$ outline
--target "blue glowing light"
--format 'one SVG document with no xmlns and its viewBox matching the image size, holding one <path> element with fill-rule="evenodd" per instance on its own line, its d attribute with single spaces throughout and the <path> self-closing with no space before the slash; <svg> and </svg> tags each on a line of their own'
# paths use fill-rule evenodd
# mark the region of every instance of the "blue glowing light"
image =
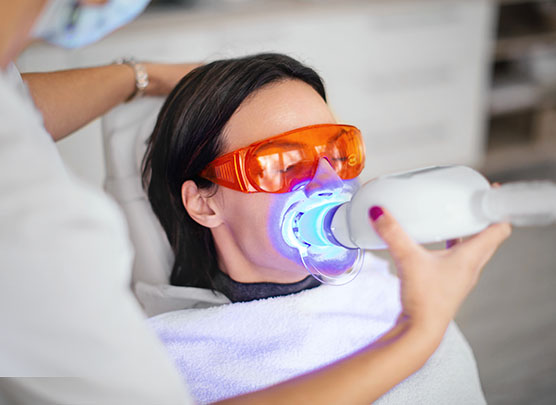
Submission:
<svg viewBox="0 0 556 405">
<path fill-rule="evenodd" d="M 338 206 L 350 200 L 352 193 L 342 189 L 335 189 L 331 190 L 324 190 L 307 198 L 296 201 L 290 205 L 283 217 L 281 228 L 284 241 L 299 252 L 303 264 L 311 274 L 321 281 L 334 284 L 342 284 L 352 279 L 358 272 L 362 264 L 363 254 L 359 249 L 349 249 L 336 242 L 327 228 L 330 223 L 331 216 Z"/>
<path fill-rule="evenodd" d="M 297 216 L 294 221 L 294 226 L 298 227 L 297 238 L 306 242 L 310 245 L 324 246 L 328 246 L 332 243 L 328 238 L 324 228 L 325 228 L 325 218 L 329 211 L 339 205 L 336 203 L 325 203 Z"/>
</svg>

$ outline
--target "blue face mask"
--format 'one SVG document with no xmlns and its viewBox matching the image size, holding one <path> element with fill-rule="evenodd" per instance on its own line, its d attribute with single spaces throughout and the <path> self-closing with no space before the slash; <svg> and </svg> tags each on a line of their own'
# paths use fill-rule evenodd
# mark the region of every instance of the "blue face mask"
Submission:
<svg viewBox="0 0 556 405">
<path fill-rule="evenodd" d="M 66 48 L 76 48 L 91 44 L 132 20 L 144 10 L 150 0 L 109 0 L 105 5 L 85 5 L 76 0 L 50 0 L 45 7 L 38 20 L 32 32 L 33 37 L 43 39 L 53 44 Z"/>
</svg>

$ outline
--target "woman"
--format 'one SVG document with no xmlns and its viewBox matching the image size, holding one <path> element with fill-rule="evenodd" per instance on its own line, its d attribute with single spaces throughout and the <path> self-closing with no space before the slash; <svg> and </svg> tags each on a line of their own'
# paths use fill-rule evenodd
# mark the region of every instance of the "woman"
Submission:
<svg viewBox="0 0 556 405">
<path fill-rule="evenodd" d="M 245 147 L 260 142 L 278 151 L 283 160 L 288 153 L 301 154 L 309 132 L 337 128 L 338 138 L 343 131 L 356 131 L 352 127 L 338 126 L 326 102 L 324 86 L 316 72 L 285 55 L 263 54 L 243 58 L 219 61 L 195 69 L 178 84 L 164 104 L 148 146 L 144 168 L 149 198 L 176 255 L 170 283 L 176 285 L 221 291 L 234 304 L 205 309 L 188 309 L 158 316 L 151 321 L 188 382 L 194 396 L 203 403 L 258 389 L 326 365 L 375 341 L 386 347 L 416 347 L 417 356 L 403 350 L 378 350 L 376 381 L 375 399 L 418 369 L 414 358 L 426 354 L 423 361 L 435 350 L 448 327 L 443 343 L 425 367 L 382 397 L 383 402 L 464 403 L 484 403 L 472 353 L 455 325 L 448 326 L 459 305 L 473 285 L 482 266 L 508 232 L 507 227 L 495 227 L 447 252 L 433 254 L 414 244 L 406 235 L 380 226 L 396 226 L 388 213 L 377 206 L 370 211 L 376 228 L 391 248 L 402 276 L 401 298 L 397 282 L 377 259 L 372 259 L 353 283 L 340 287 L 322 286 L 308 275 L 296 249 L 284 242 L 279 228 L 286 208 L 322 189 L 353 192 L 354 182 L 329 154 L 310 158 L 311 174 L 299 162 L 261 165 L 250 169 Z M 221 160 L 243 159 L 235 171 L 227 171 Z M 412 338 L 400 339 L 408 325 L 421 331 Z M 491 248 L 471 259 L 482 244 Z M 422 332 L 430 344 L 420 346 Z M 321 135 L 332 143 L 334 136 Z"/>
</svg>

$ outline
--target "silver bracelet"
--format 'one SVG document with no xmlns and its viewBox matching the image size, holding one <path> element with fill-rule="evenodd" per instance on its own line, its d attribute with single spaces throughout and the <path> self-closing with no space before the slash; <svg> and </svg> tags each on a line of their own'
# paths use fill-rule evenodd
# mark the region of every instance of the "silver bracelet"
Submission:
<svg viewBox="0 0 556 405">
<path fill-rule="evenodd" d="M 130 66 L 134 70 L 135 78 L 135 90 L 126 101 L 127 102 L 137 98 L 142 97 L 149 83 L 149 77 L 146 69 L 144 65 L 135 61 L 133 58 L 120 58 L 115 61 L 114 64 L 124 64 Z"/>
</svg>

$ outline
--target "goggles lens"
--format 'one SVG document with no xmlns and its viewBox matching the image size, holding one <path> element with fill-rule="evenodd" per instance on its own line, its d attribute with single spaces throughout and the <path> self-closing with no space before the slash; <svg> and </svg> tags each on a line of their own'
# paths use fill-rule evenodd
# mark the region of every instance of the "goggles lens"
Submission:
<svg viewBox="0 0 556 405">
<path fill-rule="evenodd" d="M 352 179 L 360 174 L 364 166 L 365 155 L 364 146 L 360 131 L 353 126 L 332 124 L 321 124 L 298 129 L 258 142 L 215 159 L 202 171 L 201 176 L 221 185 L 244 192 L 286 193 L 293 190 L 300 184 L 314 177 L 320 158 L 326 158 L 339 177 L 345 180 Z"/>
</svg>

